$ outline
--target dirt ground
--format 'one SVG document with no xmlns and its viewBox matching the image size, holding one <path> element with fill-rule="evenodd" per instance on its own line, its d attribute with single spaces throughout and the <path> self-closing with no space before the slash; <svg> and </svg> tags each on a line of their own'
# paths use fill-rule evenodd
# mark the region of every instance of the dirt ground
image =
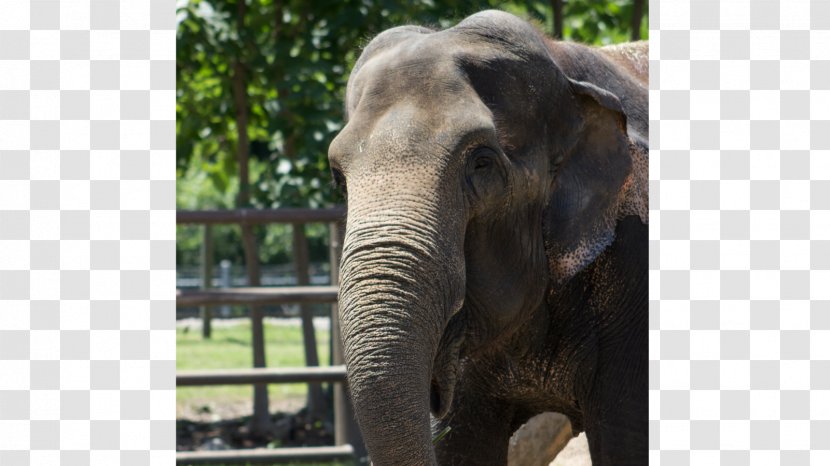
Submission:
<svg viewBox="0 0 830 466">
<path fill-rule="evenodd" d="M 235 419 L 252 415 L 252 403 L 251 399 L 231 400 L 203 399 L 193 399 L 185 404 L 177 404 L 176 419 L 194 422 L 212 422 Z M 302 409 L 306 403 L 306 398 L 302 397 L 278 399 L 269 399 L 270 413 L 294 413 Z"/>
<path fill-rule="evenodd" d="M 195 399 L 183 406 L 177 404 L 177 451 L 218 450 L 247 448 L 332 445 L 334 441 L 332 423 L 326 420 L 311 419 L 307 416 L 305 408 L 306 397 L 270 400 L 270 413 L 276 413 L 271 416 L 273 431 L 264 436 L 255 436 L 248 427 L 252 413 L 252 403 L 250 399 L 233 401 L 210 399 L 201 400 Z"/>
<path fill-rule="evenodd" d="M 271 416 L 272 431 L 265 435 L 256 435 L 249 429 L 250 416 L 228 419 L 212 417 L 208 420 L 177 419 L 177 451 L 220 450 L 250 448 L 267 448 L 332 445 L 334 441 L 333 424 L 327 420 L 311 419 L 307 416 L 305 409 L 292 413 L 280 412 Z"/>
</svg>

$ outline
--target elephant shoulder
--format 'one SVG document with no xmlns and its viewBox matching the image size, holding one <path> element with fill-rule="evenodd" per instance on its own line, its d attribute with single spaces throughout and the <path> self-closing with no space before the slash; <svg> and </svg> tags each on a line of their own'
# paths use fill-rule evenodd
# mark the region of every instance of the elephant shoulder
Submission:
<svg viewBox="0 0 830 466">
<path fill-rule="evenodd" d="M 649 48 L 648 41 L 633 42 L 606 46 L 599 49 L 599 52 L 603 54 L 610 60 L 627 71 L 640 82 L 646 85 L 648 84 L 649 65 L 648 54 Z"/>
</svg>

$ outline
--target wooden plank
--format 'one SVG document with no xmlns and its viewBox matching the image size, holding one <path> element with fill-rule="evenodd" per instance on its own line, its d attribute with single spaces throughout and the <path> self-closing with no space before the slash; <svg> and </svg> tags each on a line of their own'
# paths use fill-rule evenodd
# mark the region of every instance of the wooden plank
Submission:
<svg viewBox="0 0 830 466">
<path fill-rule="evenodd" d="M 324 209 L 294 208 L 267 209 L 238 209 L 216 210 L 201 210 L 197 211 L 187 210 L 177 210 L 176 217 L 177 224 L 242 224 L 289 223 L 298 222 L 307 223 L 340 221 L 346 216 L 345 206 Z"/>
<path fill-rule="evenodd" d="M 202 290 L 177 290 L 176 306 L 185 306 L 218 305 L 224 304 L 231 305 L 254 305 L 304 303 L 329 303 L 337 301 L 337 286 L 310 286 L 308 287 L 248 287 Z"/>
<path fill-rule="evenodd" d="M 212 227 L 209 225 L 203 225 L 203 239 L 201 251 L 202 269 L 202 289 L 208 289 L 212 288 L 213 265 L 213 254 Z M 203 339 L 209 339 L 211 336 L 211 330 L 212 308 L 209 306 L 202 306 L 200 310 L 202 321 L 202 335 Z"/>
<path fill-rule="evenodd" d="M 344 382 L 346 378 L 346 370 L 344 364 L 335 366 L 302 367 L 294 368 L 266 368 L 184 371 L 177 371 L 176 376 L 176 386 L 240 385 L 263 383 L 263 384 L 321 382 Z"/>
<path fill-rule="evenodd" d="M 308 462 L 339 460 L 350 460 L 353 456 L 353 451 L 351 445 L 342 445 L 338 446 L 306 447 L 298 447 L 271 449 L 260 448 L 245 450 L 176 452 L 176 463 L 180 465 L 201 464 L 228 464 L 265 463 Z"/>
<path fill-rule="evenodd" d="M 292 223 L 293 258 L 298 286 L 303 287 L 310 285 L 310 257 L 308 242 L 305 231 L 305 223 Z M 301 313 L 303 343 L 306 366 L 311 367 L 319 366 L 316 337 L 313 321 L 313 315 L 312 308 L 307 304 L 300 305 Z M 308 385 L 307 406 L 308 413 L 311 419 L 319 419 L 324 417 L 324 412 L 327 410 L 321 384 L 312 383 Z"/>
<path fill-rule="evenodd" d="M 241 224 L 241 229 L 245 259 L 246 271 L 249 287 L 257 287 L 261 286 L 257 243 L 253 224 Z M 263 384 L 256 384 L 253 388 L 253 416 L 250 423 L 251 433 L 255 435 L 266 435 L 272 427 L 269 412 L 269 406 L 267 386 Z M 253 368 L 267 368 L 264 337 L 263 312 L 260 306 L 252 303 L 249 307 L 249 313 L 251 322 L 252 350 Z"/>
</svg>

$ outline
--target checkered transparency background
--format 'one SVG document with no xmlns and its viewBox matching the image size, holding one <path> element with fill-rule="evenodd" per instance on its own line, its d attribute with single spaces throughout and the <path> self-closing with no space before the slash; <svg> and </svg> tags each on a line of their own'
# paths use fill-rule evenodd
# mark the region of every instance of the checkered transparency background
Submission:
<svg viewBox="0 0 830 466">
<path fill-rule="evenodd" d="M 173 464 L 175 445 L 175 224 L 175 0 L 0 0 L 0 465 Z"/>
<path fill-rule="evenodd" d="M 650 449 L 652 464 L 794 465 L 830 463 L 830 0 L 667 0 L 651 3 L 651 166 Z M 172 464 L 174 446 L 175 88 L 175 0 L 0 0 L 0 464 Z"/>
<path fill-rule="evenodd" d="M 651 117 L 650 380 L 650 450 L 652 465 L 830 465 L 830 0 L 749 0 L 701 1 L 651 1 Z"/>
</svg>

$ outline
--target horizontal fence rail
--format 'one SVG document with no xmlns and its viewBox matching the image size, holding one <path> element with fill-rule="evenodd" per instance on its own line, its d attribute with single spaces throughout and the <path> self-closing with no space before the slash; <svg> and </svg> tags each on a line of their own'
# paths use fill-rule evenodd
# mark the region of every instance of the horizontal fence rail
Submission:
<svg viewBox="0 0 830 466">
<path fill-rule="evenodd" d="M 310 286 L 308 287 L 261 287 L 185 290 L 177 290 L 176 306 L 227 305 L 266 305 L 304 303 L 332 303 L 337 301 L 338 286 Z"/>
<path fill-rule="evenodd" d="M 177 224 L 240 224 L 293 223 L 336 222 L 344 219 L 346 214 L 346 207 L 336 207 L 323 209 L 291 208 L 285 208 L 265 210 L 257 209 L 238 209 L 203 211 L 177 210 L 176 217 Z"/>
<path fill-rule="evenodd" d="M 202 371 L 176 371 L 176 386 L 184 386 L 231 385 L 267 383 L 281 384 L 286 383 L 307 383 L 346 382 L 346 370 L 344 364 L 335 366 L 320 366 L 293 368 L 267 368 L 233 369 Z"/>
<path fill-rule="evenodd" d="M 176 386 L 251 385 L 255 386 L 254 419 L 260 419 L 267 414 L 267 384 L 309 383 L 310 390 L 321 383 L 333 383 L 334 438 L 337 446 L 209 451 L 183 451 L 176 454 L 176 464 L 213 464 L 218 465 L 350 461 L 356 458 L 365 458 L 367 453 L 346 392 L 346 373 L 341 343 L 339 339 L 336 306 L 332 306 L 331 359 L 333 366 L 318 366 L 314 352 L 306 349 L 307 368 L 267 368 L 265 363 L 261 305 L 337 303 L 338 286 L 307 286 L 314 282 L 309 275 L 308 246 L 304 228 L 306 223 L 327 223 L 329 227 L 330 276 L 327 281 L 336 285 L 346 210 L 344 206 L 324 209 L 283 208 L 269 210 L 243 209 L 204 211 L 176 211 L 177 225 L 202 225 L 204 229 L 204 244 L 202 251 L 201 289 L 177 289 L 176 307 L 201 307 L 204 328 L 210 328 L 210 307 L 215 306 L 240 305 L 249 307 L 251 312 L 255 367 L 251 369 L 226 369 L 206 371 L 176 371 Z M 295 266 L 298 286 L 287 287 L 259 286 L 260 272 L 255 268 L 247 267 L 248 282 L 256 286 L 211 288 L 213 259 L 211 225 L 225 224 L 243 226 L 243 235 L 247 226 L 271 223 L 292 224 Z M 303 309 L 303 341 L 314 349 L 314 330 L 311 312 L 307 305 Z M 246 243 L 246 255 L 252 245 Z M 252 263 L 257 265 L 254 253 Z"/>
<path fill-rule="evenodd" d="M 181 465 L 212 464 L 267 464 L 293 462 L 314 462 L 338 460 L 347 461 L 354 458 L 354 450 L 350 444 L 335 446 L 307 447 L 288 447 L 276 449 L 267 449 L 263 448 L 244 450 L 208 451 L 186 452 L 176 452 L 176 464 Z"/>
</svg>

